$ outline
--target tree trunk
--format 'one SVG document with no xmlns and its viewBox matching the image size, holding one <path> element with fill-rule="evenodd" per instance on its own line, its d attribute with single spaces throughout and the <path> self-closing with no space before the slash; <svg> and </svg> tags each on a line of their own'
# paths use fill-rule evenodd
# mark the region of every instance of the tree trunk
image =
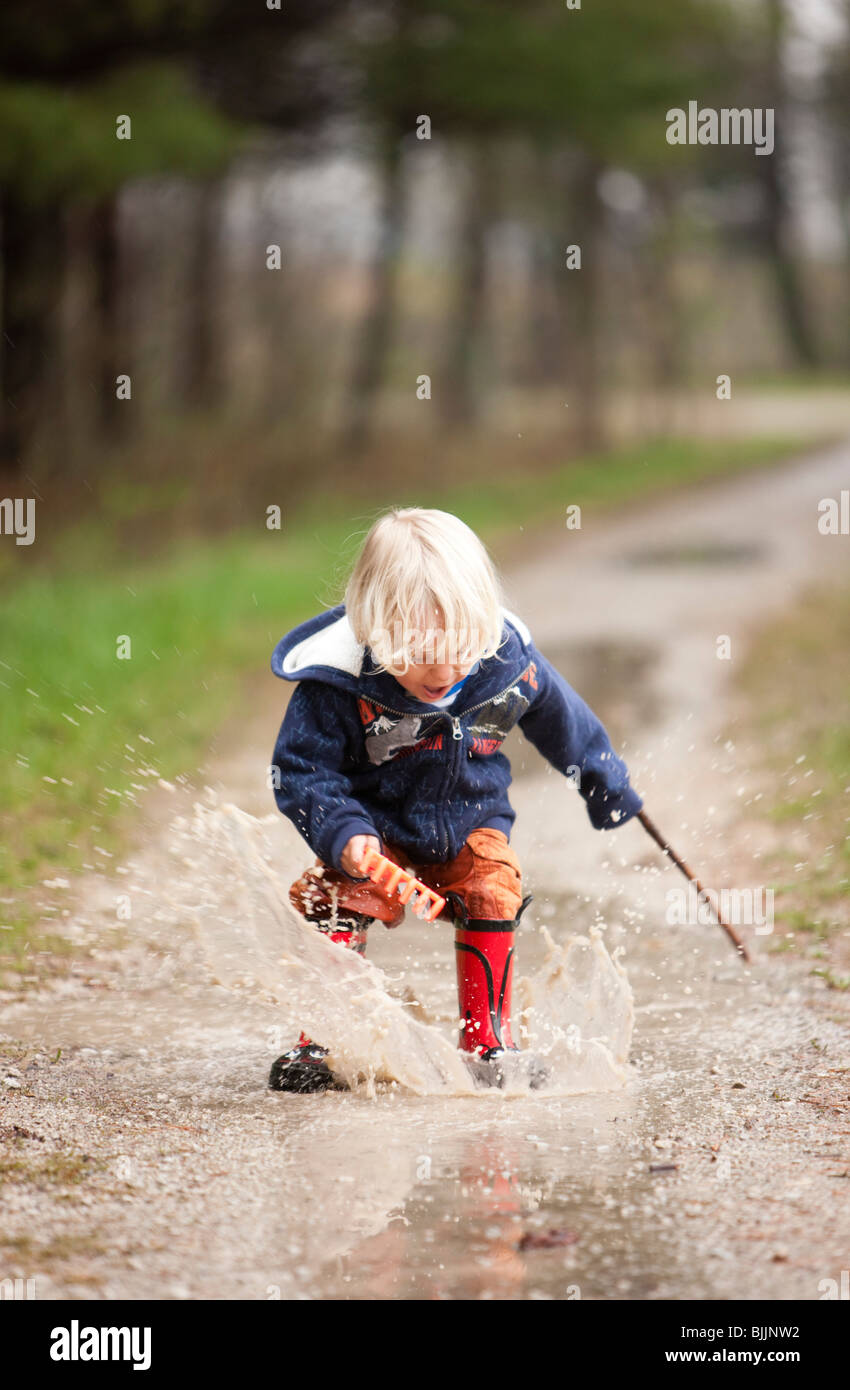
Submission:
<svg viewBox="0 0 850 1390">
<path fill-rule="evenodd" d="M 797 363 L 806 366 L 817 366 L 820 360 L 820 353 L 813 334 L 799 267 L 788 246 L 789 206 L 775 155 L 758 160 L 759 164 L 766 166 L 762 171 L 762 183 L 766 199 L 765 235 L 774 277 L 779 308 L 790 348 Z"/>
<path fill-rule="evenodd" d="M 486 303 L 486 240 L 494 209 L 494 169 L 490 149 L 480 145 L 473 149 L 469 163 L 469 178 L 460 232 L 457 261 L 457 294 L 454 302 L 443 369 L 438 388 L 438 398 L 441 423 L 446 428 L 469 427 L 477 416 L 474 363 L 483 343 L 482 329 Z"/>
<path fill-rule="evenodd" d="M 217 309 L 221 288 L 219 280 L 219 241 L 221 210 L 221 189 L 217 183 L 204 183 L 197 190 L 194 223 L 194 238 L 191 246 L 187 281 L 184 353 L 184 400 L 179 403 L 190 408 L 206 409 L 219 398 L 221 379 L 217 339 L 218 316 Z"/>
<path fill-rule="evenodd" d="M 779 308 L 790 348 L 797 363 L 806 366 L 816 366 L 821 358 L 812 328 L 800 269 L 791 249 L 791 210 L 787 187 L 786 153 L 782 144 L 783 115 L 789 116 L 789 104 L 784 72 L 782 47 L 786 21 L 782 0 L 766 0 L 768 24 L 768 84 L 767 103 L 779 113 L 777 144 L 772 154 L 755 159 L 765 198 L 766 210 L 764 233 L 773 272 Z"/>
<path fill-rule="evenodd" d="M 560 178 L 556 176 L 550 151 L 530 144 L 523 151 L 525 181 L 522 187 L 522 198 L 529 238 L 529 261 L 525 317 L 515 359 L 514 378 L 519 386 L 532 390 L 563 385 L 565 364 L 562 337 L 564 290 L 562 217 L 563 195 Z"/>
<path fill-rule="evenodd" d="M 45 385 L 52 332 L 56 323 L 64 258 L 61 245 L 64 229 L 60 205 L 31 207 L 17 200 L 11 190 L 5 189 L 0 202 L 0 252 L 2 256 L 2 332 L 0 339 L 0 475 L 22 476 L 40 419 L 46 414 Z"/>
<path fill-rule="evenodd" d="M 675 416 L 675 404 L 672 393 L 682 386 L 687 371 L 682 316 L 675 285 L 676 223 L 676 205 L 674 187 L 668 179 L 658 178 L 650 185 L 657 214 L 657 229 L 642 252 L 645 290 L 645 321 L 652 376 L 650 395 L 653 434 L 668 434 Z"/>
<path fill-rule="evenodd" d="M 381 139 L 378 169 L 381 193 L 380 229 L 371 270 L 368 305 L 357 335 L 352 370 L 344 405 L 340 444 L 344 449 L 353 453 L 360 453 L 372 439 L 376 403 L 383 380 L 387 355 L 392 338 L 395 318 L 397 270 L 404 222 L 404 196 L 401 146 L 395 131 L 389 131 Z"/>
<path fill-rule="evenodd" d="M 569 235 L 564 238 L 565 244 L 578 244 L 581 248 L 581 269 L 568 270 L 565 264 L 562 272 L 573 308 L 570 317 L 574 326 L 574 366 L 569 404 L 571 424 L 575 427 L 575 440 L 583 453 L 602 448 L 605 441 L 600 366 L 601 309 L 603 211 L 596 186 L 603 166 L 592 156 L 585 156 L 577 176 L 571 187 L 567 224 Z"/>
<path fill-rule="evenodd" d="M 131 374 L 132 367 L 121 332 L 121 258 L 118 225 L 118 198 L 108 197 L 96 204 L 90 216 L 90 247 L 94 284 L 94 350 L 96 359 L 97 423 L 102 436 L 111 441 L 127 432 L 133 403 L 119 400 L 116 395 L 118 375 Z"/>
</svg>

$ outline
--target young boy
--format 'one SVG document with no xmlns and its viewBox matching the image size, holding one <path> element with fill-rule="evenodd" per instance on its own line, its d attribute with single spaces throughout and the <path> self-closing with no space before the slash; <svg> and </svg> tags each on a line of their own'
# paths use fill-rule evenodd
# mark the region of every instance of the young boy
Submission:
<svg viewBox="0 0 850 1390">
<path fill-rule="evenodd" d="M 443 915 L 454 919 L 460 1025 L 459 1043 L 478 1079 L 501 1084 L 500 1057 L 517 1049 L 511 1034 L 511 990 L 515 929 L 530 898 L 523 898 L 520 865 L 508 839 L 515 814 L 509 802 L 510 766 L 500 746 L 515 724 L 553 766 L 576 782 L 597 830 L 624 823 L 643 807 L 599 720 L 536 648 L 525 625 L 502 607 L 499 583 L 483 544 L 461 520 L 439 510 L 408 509 L 389 511 L 372 526 L 354 568 L 342 604 L 300 625 L 280 641 L 271 660 L 276 676 L 299 683 L 290 701 L 275 747 L 276 801 L 319 858 L 289 890 L 294 907 L 342 947 L 365 952 L 368 928 L 375 919 L 396 927 L 405 911 L 374 887 L 359 868 L 370 845 L 403 866 L 448 900 Z M 268 1085 L 279 1091 L 312 1091 L 336 1086 L 323 1049 L 302 1034 L 297 1044 L 273 1064 Z"/>
</svg>

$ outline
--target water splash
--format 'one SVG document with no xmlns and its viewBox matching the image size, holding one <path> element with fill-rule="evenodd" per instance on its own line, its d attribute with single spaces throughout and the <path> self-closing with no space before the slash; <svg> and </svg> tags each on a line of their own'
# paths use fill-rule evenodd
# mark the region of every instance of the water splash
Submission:
<svg viewBox="0 0 850 1390">
<path fill-rule="evenodd" d="M 562 946 L 556 943 L 545 927 L 540 928 L 548 952 L 542 969 L 533 976 L 518 979 L 515 989 L 515 1006 L 521 1018 L 521 1037 L 526 1047 L 545 1058 L 552 1077 L 552 1086 L 562 1092 L 605 1091 L 617 1089 L 628 1080 L 627 1060 L 634 1023 L 634 996 L 616 951 L 612 958 L 598 929 L 591 928 L 588 935 L 571 935 Z"/>
<path fill-rule="evenodd" d="M 304 1032 L 328 1049 L 331 1068 L 350 1085 L 374 1092 L 376 1083 L 392 1081 L 415 1094 L 480 1095 L 451 1036 L 414 1015 L 415 1004 L 392 996 L 386 974 L 370 960 L 340 948 L 297 915 L 288 902 L 288 884 L 278 875 L 267 832 L 276 817 L 257 819 L 231 805 L 209 807 L 198 805 L 190 828 L 193 902 L 184 904 L 194 921 L 206 959 L 217 982 L 226 988 L 286 1009 L 287 1016 L 297 1015 Z M 559 946 L 543 928 L 548 952 L 542 972 L 516 981 L 515 994 L 524 1046 L 543 1058 L 549 1076 L 542 1090 L 552 1095 L 619 1089 L 629 1076 L 626 1064 L 634 1016 L 632 994 L 623 968 L 608 953 L 599 932 L 571 937 Z M 529 1074 L 520 1067 L 501 1093 L 527 1092 Z"/>
</svg>

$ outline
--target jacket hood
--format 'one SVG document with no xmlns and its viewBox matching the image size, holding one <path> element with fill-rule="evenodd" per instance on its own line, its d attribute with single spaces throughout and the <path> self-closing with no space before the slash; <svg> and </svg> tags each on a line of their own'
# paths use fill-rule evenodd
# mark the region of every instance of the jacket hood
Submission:
<svg viewBox="0 0 850 1390">
<path fill-rule="evenodd" d="M 397 710 L 422 712 L 422 704 L 409 695 L 388 672 L 376 670 L 369 648 L 358 642 L 348 620 L 344 605 L 341 604 L 295 627 L 278 642 L 271 659 L 271 669 L 276 676 L 288 681 L 319 680 Z M 518 617 L 504 609 L 503 643 L 496 655 L 482 661 L 470 684 L 471 689 L 464 688 L 451 712 L 462 712 L 467 703 L 484 699 L 516 680 L 531 660 L 531 633 Z"/>
</svg>

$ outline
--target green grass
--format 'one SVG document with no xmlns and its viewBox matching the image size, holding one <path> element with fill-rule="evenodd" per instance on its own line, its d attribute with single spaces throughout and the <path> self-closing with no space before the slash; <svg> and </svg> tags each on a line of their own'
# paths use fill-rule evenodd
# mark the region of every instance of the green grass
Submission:
<svg viewBox="0 0 850 1390">
<path fill-rule="evenodd" d="M 738 374 L 736 390 L 802 394 L 812 392 L 846 392 L 850 386 L 850 373 L 839 368 L 825 369 L 815 367 L 808 369 L 803 368 L 790 372 L 783 370 L 767 370 L 760 372 Z"/>
<path fill-rule="evenodd" d="M 400 487 L 397 495 L 343 495 L 285 518 L 282 531 L 266 530 L 263 516 L 254 531 L 177 543 L 142 560 L 124 558 L 97 519 L 73 526 L 39 558 L 39 548 L 5 547 L 0 578 L 0 691 L 3 704 L 0 881 L 0 948 L 19 948 L 40 911 L 32 885 L 89 863 L 105 868 L 120 848 L 130 818 L 126 813 L 159 777 L 172 778 L 197 767 L 217 727 L 236 706 L 244 674 L 266 668 L 272 646 L 286 629 L 324 603 L 338 602 L 345 572 L 375 512 L 391 504 L 437 505 L 458 513 L 498 550 L 526 528 L 563 525 L 568 504 L 581 505 L 582 519 L 612 507 L 789 457 L 812 441 L 788 438 L 713 442 L 663 441 L 584 460 L 546 472 L 495 477 L 485 486 L 433 489 Z M 121 487 L 122 507 L 146 526 L 147 491 Z M 132 658 L 118 659 L 118 640 L 130 637 Z"/>
<path fill-rule="evenodd" d="M 838 976 L 834 971 L 829 968 L 815 968 L 811 973 L 816 976 L 823 978 L 830 989 L 841 991 L 845 991 L 850 990 L 850 976 Z"/>
<path fill-rule="evenodd" d="M 817 971 L 833 989 L 847 989 L 847 980 L 832 968 L 837 962 L 849 963 L 848 934 L 850 923 L 850 627 L 850 589 L 815 591 L 757 634 L 738 678 L 752 708 L 751 728 L 765 752 L 764 765 L 773 789 L 759 804 L 761 814 L 784 829 L 806 825 L 809 846 L 806 869 L 789 881 L 776 883 L 778 928 L 793 932 L 797 948 L 833 958 L 830 967 Z M 799 856 L 788 849 L 773 852 L 769 868 L 784 880 L 789 861 Z M 776 949 L 788 949 L 777 941 Z"/>
<path fill-rule="evenodd" d="M 232 707 L 240 671 L 266 665 L 270 648 L 289 620 L 310 608 L 336 555 L 325 548 L 328 541 L 344 542 L 342 529 L 314 543 L 309 536 L 266 531 L 259 539 L 236 538 L 212 544 L 196 544 L 147 566 L 116 567 L 111 574 L 34 572 L 2 606 L 4 710 L 2 749 L 6 770 L 0 800 L 4 823 L 0 873 L 3 897 L 14 899 L 35 877 L 92 862 L 104 867 L 116 847 L 114 832 L 121 809 L 135 802 L 152 781 L 195 767 L 212 732 Z M 117 659 L 118 638 L 131 640 L 131 659 Z M 4 902 L 0 922 L 13 926 L 15 903 Z"/>
<path fill-rule="evenodd" d="M 28 1154 L 17 1157 L 0 1157 L 0 1189 L 7 1182 L 31 1183 L 37 1187 L 66 1187 L 78 1184 L 105 1167 L 104 1161 L 84 1155 L 57 1152 L 44 1156 Z"/>
</svg>

